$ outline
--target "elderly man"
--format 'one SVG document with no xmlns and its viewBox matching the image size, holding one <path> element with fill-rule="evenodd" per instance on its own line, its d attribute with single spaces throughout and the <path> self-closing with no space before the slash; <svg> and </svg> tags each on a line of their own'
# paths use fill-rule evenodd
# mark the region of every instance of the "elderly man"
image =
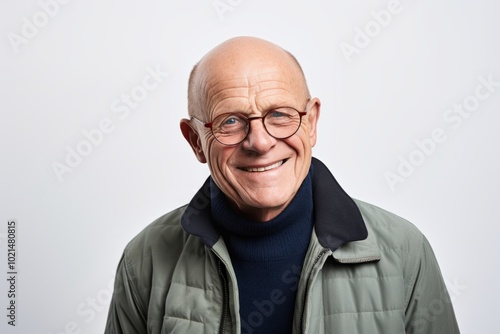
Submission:
<svg viewBox="0 0 500 334">
<path fill-rule="evenodd" d="M 164 215 L 147 227 L 127 245 L 119 265 L 105 333 L 357 333 L 384 334 L 403 333 L 450 334 L 459 333 L 452 306 L 432 250 L 424 236 L 410 223 L 381 209 L 349 197 L 338 184 L 325 165 L 311 155 L 315 144 L 320 107 L 320 100 L 310 96 L 301 67 L 291 54 L 274 44 L 257 38 L 241 37 L 226 41 L 206 54 L 191 72 L 188 92 L 189 118 L 181 121 L 180 128 L 198 160 L 209 165 L 210 176 L 188 205 Z"/>
</svg>

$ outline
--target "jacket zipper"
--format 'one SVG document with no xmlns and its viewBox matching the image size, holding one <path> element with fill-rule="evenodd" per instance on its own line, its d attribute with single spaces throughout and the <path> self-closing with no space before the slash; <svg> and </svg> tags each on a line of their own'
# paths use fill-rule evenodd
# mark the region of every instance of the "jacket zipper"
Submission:
<svg viewBox="0 0 500 334">
<path fill-rule="evenodd" d="M 229 290 L 226 277 L 224 272 L 222 269 L 221 260 L 219 260 L 218 263 L 218 268 L 219 274 L 221 277 L 223 284 L 223 305 L 220 324 L 219 333 L 220 334 L 224 334 L 225 332 L 225 323 L 227 316 L 229 305 L 228 294 L 229 296 Z"/>
<path fill-rule="evenodd" d="M 300 320 L 300 324 L 301 332 L 305 334 L 304 321 L 304 316 L 306 308 L 306 303 L 308 299 L 309 290 L 311 282 L 312 273 L 316 265 L 323 255 L 327 253 L 329 251 L 328 249 L 324 249 L 324 250 L 320 252 L 314 261 L 310 271 L 307 278 L 306 283 L 305 292 L 302 298 L 302 312 Z"/>
</svg>

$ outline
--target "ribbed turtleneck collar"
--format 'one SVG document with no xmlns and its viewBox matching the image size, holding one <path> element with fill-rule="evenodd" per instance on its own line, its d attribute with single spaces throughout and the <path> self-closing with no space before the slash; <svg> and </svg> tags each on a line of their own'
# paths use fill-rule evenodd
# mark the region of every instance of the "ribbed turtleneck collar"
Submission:
<svg viewBox="0 0 500 334">
<path fill-rule="evenodd" d="M 308 174 L 291 202 L 278 216 L 267 222 L 259 222 L 248 219 L 235 211 L 224 194 L 217 186 L 214 181 L 210 178 L 211 206 L 211 212 L 214 223 L 223 236 L 231 255 L 241 260 L 258 261 L 266 261 L 286 258 L 293 255 L 305 253 L 312 230 L 313 222 L 312 167 Z"/>
</svg>

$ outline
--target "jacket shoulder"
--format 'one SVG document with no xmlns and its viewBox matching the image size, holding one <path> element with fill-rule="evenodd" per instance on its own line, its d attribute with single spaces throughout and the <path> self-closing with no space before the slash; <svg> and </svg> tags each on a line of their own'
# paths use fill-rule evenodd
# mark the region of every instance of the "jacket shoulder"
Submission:
<svg viewBox="0 0 500 334">
<path fill-rule="evenodd" d="M 125 248 L 118 271 L 123 271 L 131 288 L 136 291 L 137 298 L 142 306 L 151 305 L 151 302 L 161 304 L 164 297 L 168 291 L 174 270 L 184 249 L 188 235 L 183 229 L 179 222 L 186 207 L 180 207 L 160 217 L 147 226 L 135 237 L 131 240 Z"/>
<path fill-rule="evenodd" d="M 160 217 L 147 226 L 127 244 L 118 266 L 115 281 L 113 296 L 108 317 L 106 333 L 113 333 L 146 332 L 146 328 L 161 328 L 165 307 L 165 299 L 170 287 L 174 270 L 184 249 L 188 235 L 181 226 L 180 221 L 186 207 L 182 206 Z"/>
<path fill-rule="evenodd" d="M 381 255 L 380 261 L 377 265 L 385 272 L 391 275 L 401 275 L 405 283 L 405 296 L 406 304 L 408 304 L 410 296 L 412 296 L 419 273 L 431 277 L 441 280 L 439 267 L 436 261 L 430 245 L 425 237 L 417 227 L 408 221 L 392 213 L 371 204 L 356 200 L 358 206 L 362 215 L 368 230 L 368 237 L 366 241 L 378 249 Z M 423 268 L 427 269 L 425 274 Z"/>
<path fill-rule="evenodd" d="M 183 206 L 172 211 L 158 218 L 147 226 L 126 245 L 124 252 L 128 266 L 145 260 L 149 257 L 153 257 L 160 254 L 163 257 L 176 252 L 176 248 L 180 252 L 182 248 L 183 240 L 187 239 L 187 235 L 180 224 L 180 220 L 187 206 Z"/>
<path fill-rule="evenodd" d="M 459 333 L 459 331 L 450 298 L 448 293 L 436 258 L 431 246 L 426 238 L 415 225 L 396 215 L 373 205 L 355 199 L 369 232 L 367 240 L 372 242 L 381 251 L 381 260 L 376 264 L 380 272 L 396 275 L 400 273 L 403 278 L 405 323 L 406 333 Z M 433 309 L 434 305 L 440 305 L 439 312 L 434 312 L 431 322 L 426 320 Z M 393 291 L 396 284 L 392 284 L 383 295 L 388 296 Z"/>
<path fill-rule="evenodd" d="M 386 273 L 393 275 L 402 275 L 405 282 L 407 298 L 411 292 L 414 281 L 422 262 L 428 262 L 427 253 L 432 252 L 431 248 L 422 232 L 414 225 L 405 219 L 395 214 L 363 201 L 355 200 L 365 222 L 368 232 L 368 238 L 360 243 L 369 245 L 378 251 L 380 255 L 380 261 L 377 265 Z"/>
<path fill-rule="evenodd" d="M 420 230 L 413 224 L 407 220 L 395 214 L 374 205 L 356 199 L 354 200 L 360 211 L 369 233 L 369 237 L 368 238 L 376 242 L 380 248 L 404 248 L 406 249 L 421 246 L 424 237 Z"/>
</svg>

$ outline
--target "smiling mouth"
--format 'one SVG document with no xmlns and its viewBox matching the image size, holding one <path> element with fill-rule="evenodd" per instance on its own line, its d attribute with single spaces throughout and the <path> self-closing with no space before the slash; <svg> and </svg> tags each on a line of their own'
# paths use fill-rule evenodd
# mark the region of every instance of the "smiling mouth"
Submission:
<svg viewBox="0 0 500 334">
<path fill-rule="evenodd" d="M 287 160 L 288 159 L 284 159 L 268 166 L 260 167 L 239 167 L 239 169 L 248 172 L 262 172 L 277 168 L 284 164 Z"/>
</svg>

